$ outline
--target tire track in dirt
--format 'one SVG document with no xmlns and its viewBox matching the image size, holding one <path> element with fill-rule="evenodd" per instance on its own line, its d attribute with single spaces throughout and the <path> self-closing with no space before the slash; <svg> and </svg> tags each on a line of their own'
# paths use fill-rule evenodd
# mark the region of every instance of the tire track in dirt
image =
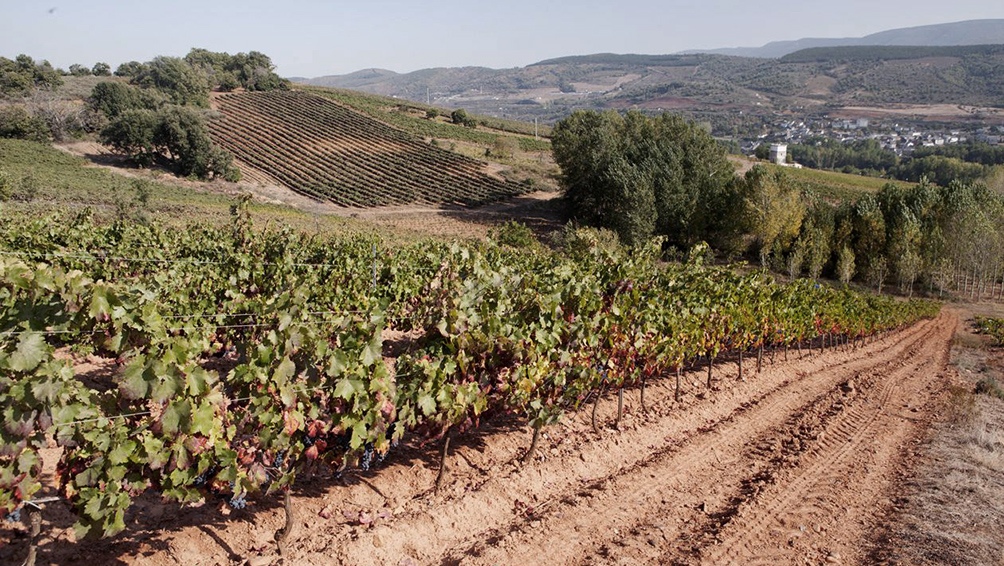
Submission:
<svg viewBox="0 0 1004 566">
<path fill-rule="evenodd" d="M 585 484 L 580 491 L 564 495 L 558 503 L 548 507 L 546 516 L 520 521 L 518 516 L 509 526 L 509 532 L 500 529 L 485 541 L 474 541 L 468 546 L 454 547 L 446 563 L 492 564 L 497 563 L 528 563 L 545 552 L 550 564 L 576 563 L 586 556 L 601 562 L 617 562 L 620 549 L 631 546 L 630 561 L 659 560 L 669 546 L 686 558 L 691 548 L 686 525 L 707 523 L 707 516 L 727 515 L 730 504 L 742 492 L 744 482 L 760 473 L 763 463 L 740 457 L 746 444 L 756 441 L 830 393 L 849 378 L 866 371 L 881 373 L 896 366 L 903 355 L 916 354 L 942 333 L 938 322 L 926 321 L 897 336 L 897 343 L 885 348 L 872 344 L 854 353 L 830 353 L 822 358 L 846 358 L 845 362 L 830 367 L 816 359 L 790 363 L 767 373 L 784 374 L 801 367 L 813 372 L 796 380 L 788 379 L 761 398 L 753 400 L 721 422 L 709 424 L 679 446 L 644 460 L 632 468 Z M 644 539 L 646 544 L 631 544 L 638 539 Z"/>
<path fill-rule="evenodd" d="M 872 375 L 863 390 L 875 389 L 874 393 L 851 403 L 848 409 L 825 427 L 824 436 L 803 458 L 803 463 L 761 493 L 719 536 L 722 541 L 701 550 L 701 562 L 709 564 L 774 564 L 799 560 L 861 563 L 867 554 L 863 544 L 868 530 L 880 520 L 897 476 L 897 462 L 904 449 L 931 420 L 929 400 L 937 391 L 937 379 L 945 377 L 948 370 L 949 340 L 957 324 L 954 315 L 943 314 L 938 320 L 944 347 L 922 349 L 887 375 Z"/>
</svg>

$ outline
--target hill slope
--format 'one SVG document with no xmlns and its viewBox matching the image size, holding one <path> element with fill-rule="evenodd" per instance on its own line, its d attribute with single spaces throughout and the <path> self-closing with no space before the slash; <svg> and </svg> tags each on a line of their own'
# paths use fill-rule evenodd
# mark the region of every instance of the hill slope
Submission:
<svg viewBox="0 0 1004 566">
<path fill-rule="evenodd" d="M 654 111 L 676 111 L 713 124 L 716 134 L 729 136 L 759 133 L 765 120 L 775 119 L 778 113 L 791 112 L 803 117 L 836 113 L 843 107 L 903 105 L 941 105 L 958 110 L 946 121 L 995 120 L 992 112 L 983 112 L 967 118 L 959 106 L 1000 107 L 1004 102 L 1004 47 L 997 45 L 974 46 L 888 47 L 858 46 L 809 49 L 790 54 L 779 60 L 707 54 L 643 55 L 601 54 L 550 59 L 523 68 L 496 70 L 480 68 L 431 69 L 405 74 L 377 71 L 314 79 L 309 83 L 348 88 L 380 94 L 456 108 L 461 107 L 479 114 L 527 120 L 556 121 L 575 108 L 635 108 Z"/>
<path fill-rule="evenodd" d="M 252 176 L 264 177 L 314 199 L 351 207 L 366 207 L 403 204 L 444 204 L 477 205 L 500 200 L 525 192 L 526 187 L 488 175 L 484 163 L 433 146 L 416 137 L 325 98 L 302 92 L 272 92 L 228 94 L 218 97 L 214 103 L 222 116 L 210 123 L 211 133 L 215 141 L 234 155 L 243 169 L 253 169 Z"/>
</svg>

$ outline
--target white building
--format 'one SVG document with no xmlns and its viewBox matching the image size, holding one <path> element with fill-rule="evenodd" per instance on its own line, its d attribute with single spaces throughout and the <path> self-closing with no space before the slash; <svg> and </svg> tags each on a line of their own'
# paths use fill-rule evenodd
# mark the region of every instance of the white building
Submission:
<svg viewBox="0 0 1004 566">
<path fill-rule="evenodd" d="M 787 144 L 775 143 L 770 145 L 770 151 L 769 158 L 772 163 L 783 165 L 786 163 L 787 157 Z"/>
</svg>

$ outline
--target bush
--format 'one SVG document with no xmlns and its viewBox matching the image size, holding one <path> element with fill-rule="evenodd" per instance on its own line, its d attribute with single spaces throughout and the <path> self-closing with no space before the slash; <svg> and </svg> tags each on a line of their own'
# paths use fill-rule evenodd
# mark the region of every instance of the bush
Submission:
<svg viewBox="0 0 1004 566">
<path fill-rule="evenodd" d="M 982 394 L 1004 400 L 1004 390 L 994 377 L 986 377 L 977 382 L 975 389 L 975 394 Z"/>
<path fill-rule="evenodd" d="M 569 223 L 553 235 L 555 245 L 569 255 L 576 258 L 591 257 L 604 252 L 610 253 L 622 249 L 619 238 L 616 232 L 604 228 L 582 227 L 573 223 Z"/>
<path fill-rule="evenodd" d="M 510 220 L 489 230 L 488 236 L 498 244 L 509 246 L 520 249 L 534 248 L 539 246 L 539 242 L 531 229 L 525 225 L 514 220 Z"/>
<path fill-rule="evenodd" d="M 51 133 L 45 121 L 29 112 L 24 106 L 16 105 L 0 108 L 0 138 L 8 138 L 29 140 L 43 143 L 49 140 Z"/>
<path fill-rule="evenodd" d="M 451 122 L 458 125 L 463 125 L 469 128 L 476 128 L 478 124 L 477 120 L 469 116 L 464 109 L 456 109 L 451 114 Z"/>
</svg>

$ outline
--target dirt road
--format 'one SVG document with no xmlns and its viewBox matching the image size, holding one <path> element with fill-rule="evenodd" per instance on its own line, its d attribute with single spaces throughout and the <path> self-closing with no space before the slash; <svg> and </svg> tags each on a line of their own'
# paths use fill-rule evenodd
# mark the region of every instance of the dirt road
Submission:
<svg viewBox="0 0 1004 566">
<path fill-rule="evenodd" d="M 514 423 L 500 423 L 459 440 L 451 456 L 448 478 L 439 494 L 430 493 L 439 459 L 435 447 L 399 450 L 380 471 L 337 480 L 318 478 L 304 483 L 293 503 L 301 522 L 288 564 L 555 564 L 864 564 L 873 551 L 874 535 L 890 509 L 916 441 L 930 425 L 947 381 L 950 342 L 959 318 L 948 309 L 937 318 L 888 335 L 860 347 L 811 352 L 781 352 L 758 373 L 748 360 L 744 380 L 738 380 L 736 363 L 723 363 L 715 370 L 715 389 L 706 391 L 701 368 L 685 375 L 684 399 L 674 402 L 672 378 L 649 386 L 646 395 L 647 412 L 642 413 L 636 390 L 625 395 L 626 416 L 615 427 L 616 396 L 600 402 L 601 431 L 592 432 L 589 407 L 548 428 L 534 461 L 524 466 L 517 461 L 531 440 L 528 430 Z M 57 508 L 47 513 L 49 537 L 42 545 L 42 559 L 145 564 L 270 564 L 272 536 L 283 520 L 278 502 L 260 501 L 242 513 L 227 514 L 216 501 L 198 509 L 163 508 L 157 501 L 140 502 L 125 536 L 108 543 L 68 543 L 69 516 Z"/>
</svg>

